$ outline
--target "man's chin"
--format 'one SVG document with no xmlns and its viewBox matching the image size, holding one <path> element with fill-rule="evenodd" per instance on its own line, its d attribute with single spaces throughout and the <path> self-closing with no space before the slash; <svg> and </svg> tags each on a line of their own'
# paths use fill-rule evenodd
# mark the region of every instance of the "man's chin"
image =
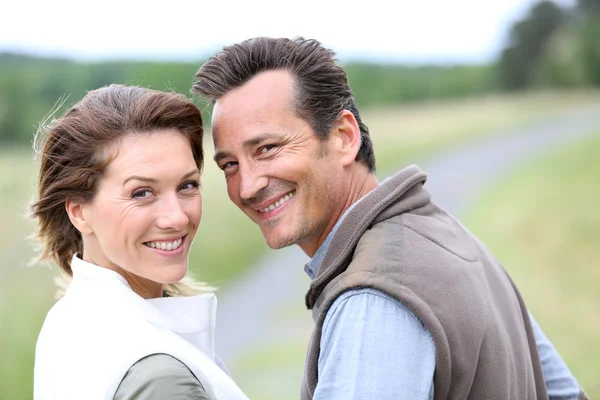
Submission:
<svg viewBox="0 0 600 400">
<path fill-rule="evenodd" d="M 271 233 L 267 233 L 263 232 L 263 236 L 268 247 L 274 250 L 281 249 L 296 244 L 296 241 L 292 237 L 288 236 L 284 236 L 278 235 Z"/>
</svg>

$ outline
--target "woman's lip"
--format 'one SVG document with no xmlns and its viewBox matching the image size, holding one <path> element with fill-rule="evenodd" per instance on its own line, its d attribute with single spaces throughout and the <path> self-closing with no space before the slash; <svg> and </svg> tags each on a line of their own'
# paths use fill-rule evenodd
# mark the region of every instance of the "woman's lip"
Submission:
<svg viewBox="0 0 600 400">
<path fill-rule="evenodd" d="M 175 256 L 183 254 L 184 251 L 186 247 L 186 243 L 185 238 L 187 235 L 175 240 L 177 240 L 181 239 L 181 244 L 175 249 L 168 250 L 150 246 L 151 245 L 147 244 L 152 242 L 146 242 L 144 243 L 144 247 L 145 247 L 160 254 L 160 255 L 169 256 Z M 171 243 L 173 242 L 169 240 L 167 241 L 162 241 L 164 242 Z"/>
<path fill-rule="evenodd" d="M 146 241 L 142 242 L 144 243 L 157 242 L 172 242 L 180 239 L 184 240 L 186 238 L 187 234 L 184 235 L 175 237 L 163 239 L 153 239 Z"/>
<path fill-rule="evenodd" d="M 147 246 L 146 247 L 150 250 L 164 256 L 178 256 L 182 254 L 183 254 L 185 247 L 184 243 L 177 248 L 178 249 L 172 250 L 164 250 Z"/>
</svg>

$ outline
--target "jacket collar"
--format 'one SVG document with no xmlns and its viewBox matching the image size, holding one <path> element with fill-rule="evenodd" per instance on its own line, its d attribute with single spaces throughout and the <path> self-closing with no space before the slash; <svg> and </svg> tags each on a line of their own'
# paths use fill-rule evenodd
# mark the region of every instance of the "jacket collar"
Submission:
<svg viewBox="0 0 600 400">
<path fill-rule="evenodd" d="M 313 279 L 305 298 L 307 308 L 312 309 L 321 293 L 330 281 L 346 270 L 358 242 L 364 233 L 373 225 L 384 220 L 426 205 L 431 199 L 430 193 L 423 188 L 427 175 L 416 166 L 409 166 L 393 176 L 387 179 L 377 188 L 362 198 L 358 205 L 349 211 L 339 226 L 333 237 L 314 280 Z"/>
<path fill-rule="evenodd" d="M 171 331 L 189 341 L 209 356 L 214 357 L 214 337 L 217 301 L 214 293 L 209 293 L 186 297 L 166 297 L 151 299 L 144 299 L 133 291 L 123 276 L 112 270 L 85 261 L 74 255 L 71 264 L 73 279 L 65 294 L 66 299 L 71 298 L 83 304 L 89 304 L 106 308 L 109 312 L 132 318 L 138 317 L 155 326 Z"/>
</svg>

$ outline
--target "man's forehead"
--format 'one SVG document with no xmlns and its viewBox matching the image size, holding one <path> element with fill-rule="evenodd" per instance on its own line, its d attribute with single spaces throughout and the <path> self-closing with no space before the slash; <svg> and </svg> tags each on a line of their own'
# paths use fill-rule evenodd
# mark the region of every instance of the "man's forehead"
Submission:
<svg viewBox="0 0 600 400">
<path fill-rule="evenodd" d="M 252 111 L 259 113 L 282 108 L 290 108 L 294 85 L 294 80 L 289 72 L 282 70 L 275 70 L 273 71 L 268 71 L 258 74 L 243 85 L 228 92 L 215 102 L 215 107 L 217 114 L 221 115 L 238 114 L 245 111 Z"/>
<path fill-rule="evenodd" d="M 214 144 L 219 139 L 225 138 L 226 134 L 227 136 L 236 135 L 234 136 L 246 135 L 258 126 L 263 124 L 264 118 L 261 116 L 246 109 L 238 111 L 234 113 L 227 113 L 217 109 L 213 114 L 211 126 L 211 131 Z"/>
<path fill-rule="evenodd" d="M 298 117 L 290 108 L 281 108 L 277 110 L 264 108 L 247 107 L 233 112 L 223 112 L 217 109 L 212 118 L 211 130 L 214 142 L 219 138 L 232 135 L 246 138 L 267 133 L 280 133 L 289 129 L 292 124 L 292 120 Z"/>
</svg>

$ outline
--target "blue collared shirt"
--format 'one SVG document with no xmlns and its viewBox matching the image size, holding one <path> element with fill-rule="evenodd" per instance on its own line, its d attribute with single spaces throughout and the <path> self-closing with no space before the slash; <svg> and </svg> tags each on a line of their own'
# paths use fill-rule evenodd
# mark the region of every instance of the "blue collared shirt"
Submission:
<svg viewBox="0 0 600 400">
<path fill-rule="evenodd" d="M 433 400 L 433 379 L 435 368 L 435 345 L 427 327 L 399 301 L 379 291 L 369 288 L 360 288 L 345 292 L 336 299 L 328 311 L 323 326 L 320 344 L 321 348 L 318 364 L 318 383 L 313 400 L 346 399 L 365 400 L 380 399 Z M 560 356 L 534 319 L 530 316 L 549 397 L 567 400 L 578 400 L 580 386 Z M 311 260 L 304 268 L 309 278 L 314 279 L 335 233 L 344 217 L 358 203 L 354 203 L 341 217 Z"/>
</svg>

